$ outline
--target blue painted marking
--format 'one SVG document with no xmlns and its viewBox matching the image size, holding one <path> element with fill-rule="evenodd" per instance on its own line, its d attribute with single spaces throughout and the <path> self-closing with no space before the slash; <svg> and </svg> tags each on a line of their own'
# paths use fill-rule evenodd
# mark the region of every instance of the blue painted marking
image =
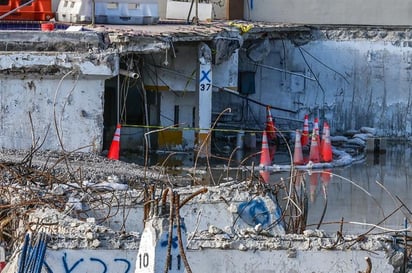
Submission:
<svg viewBox="0 0 412 273">
<path fill-rule="evenodd" d="M 90 258 L 90 261 L 95 261 L 103 265 L 104 270 L 103 273 L 107 273 L 107 266 L 102 260 L 95 258 Z"/>
<path fill-rule="evenodd" d="M 174 249 L 178 247 L 178 242 L 177 244 L 178 238 L 177 236 L 173 236 L 172 241 L 172 246 Z M 169 235 L 170 234 L 166 233 L 166 240 L 162 240 L 161 242 L 161 246 L 164 247 L 166 247 L 168 245 L 168 241 L 167 239 Z"/>
<path fill-rule="evenodd" d="M 65 273 L 69 273 L 73 271 L 75 267 L 79 265 L 80 263 L 84 261 L 84 259 L 82 258 L 75 262 L 73 266 L 69 269 L 67 262 L 67 253 L 64 253 L 64 256 L 62 258 L 65 271 Z"/>
<path fill-rule="evenodd" d="M 114 261 L 117 262 L 119 261 L 122 262 L 126 263 L 127 267 L 125 273 L 128 273 L 131 267 L 131 265 L 130 261 L 129 261 L 126 259 L 119 258 L 115 258 Z"/>
<path fill-rule="evenodd" d="M 209 79 L 209 74 L 211 71 L 212 70 L 207 71 L 203 71 L 202 69 L 201 74 L 202 72 L 202 78 L 201 76 L 200 82 L 203 82 L 201 81 L 206 80 L 210 83 L 211 81 L 211 79 Z"/>
<path fill-rule="evenodd" d="M 52 269 L 50 267 L 47 263 L 48 262 L 44 261 L 44 265 L 46 269 L 47 273 L 53 273 Z"/>
<path fill-rule="evenodd" d="M 242 220 L 246 223 L 251 226 L 256 226 L 254 225 L 260 224 L 264 227 L 270 224 L 270 213 L 266 206 L 264 201 L 260 199 L 255 199 L 248 202 L 244 202 L 240 204 L 239 204 L 237 212 Z"/>
</svg>

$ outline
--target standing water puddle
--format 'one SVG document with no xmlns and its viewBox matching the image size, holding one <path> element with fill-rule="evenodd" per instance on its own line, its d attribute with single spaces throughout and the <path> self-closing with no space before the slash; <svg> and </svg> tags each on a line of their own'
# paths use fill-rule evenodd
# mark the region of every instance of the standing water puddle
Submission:
<svg viewBox="0 0 412 273">
<path fill-rule="evenodd" d="M 300 172 L 303 180 L 295 185 L 298 193 L 306 190 L 308 203 L 307 224 L 308 229 L 319 229 L 334 233 L 340 230 L 346 233 L 358 234 L 366 232 L 373 234 L 405 228 L 405 219 L 412 219 L 412 214 L 407 210 L 412 210 L 412 170 L 409 166 L 411 160 L 412 144 L 405 142 L 388 142 L 386 153 L 376 154 L 370 153 L 361 161 L 342 168 L 305 170 Z M 232 155 L 230 163 L 231 171 L 225 170 L 228 164 L 227 157 L 220 162 L 215 158 L 211 158 L 209 163 L 212 168 L 211 174 L 208 172 L 201 174 L 200 184 L 212 185 L 224 182 L 230 177 L 241 179 L 246 179 L 249 173 L 242 173 L 236 168 L 243 159 L 249 157 L 247 164 L 241 165 L 259 165 L 259 156 L 251 152 L 238 151 Z M 168 166 L 167 172 L 174 176 L 177 171 L 181 173 L 193 166 L 195 161 L 193 154 L 177 153 L 172 156 L 168 154 L 151 156 L 149 165 Z M 290 172 L 276 172 L 270 174 L 270 184 L 280 184 L 289 179 Z M 287 151 L 276 151 L 275 158 L 275 164 L 291 164 Z M 197 164 L 197 169 L 205 169 L 206 163 L 201 159 Z M 167 158 L 168 163 L 162 163 Z"/>
<path fill-rule="evenodd" d="M 326 202 L 327 208 L 320 228 L 328 231 L 335 232 L 339 230 L 341 224 L 325 224 L 329 222 L 340 222 L 343 217 L 343 231 L 355 233 L 366 232 L 375 225 L 382 227 L 373 229 L 372 233 L 383 232 L 387 229 L 401 229 L 405 227 L 405 217 L 412 220 L 412 214 L 407 210 L 412 208 L 412 171 L 410 167 L 411 153 L 411 145 L 406 143 L 388 143 L 387 152 L 380 154 L 368 154 L 363 162 L 345 167 L 331 170 L 334 175 L 326 182 L 321 179 L 308 179 L 311 196 L 309 203 L 308 223 L 317 226 L 321 218 Z M 397 209 L 403 204 L 408 208 Z M 326 199 L 322 187 L 326 188 Z"/>
</svg>

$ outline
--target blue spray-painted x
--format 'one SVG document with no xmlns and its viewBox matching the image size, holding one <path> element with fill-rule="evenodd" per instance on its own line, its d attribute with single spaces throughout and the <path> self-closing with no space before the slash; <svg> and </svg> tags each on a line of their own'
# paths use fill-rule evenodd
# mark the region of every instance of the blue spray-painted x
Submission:
<svg viewBox="0 0 412 273">
<path fill-rule="evenodd" d="M 203 71 L 202 69 L 201 74 L 202 72 L 202 78 L 201 76 L 200 82 L 203 82 L 201 81 L 206 80 L 210 83 L 211 81 L 211 79 L 209 79 L 209 74 L 211 71 L 212 70 L 207 71 Z"/>
</svg>

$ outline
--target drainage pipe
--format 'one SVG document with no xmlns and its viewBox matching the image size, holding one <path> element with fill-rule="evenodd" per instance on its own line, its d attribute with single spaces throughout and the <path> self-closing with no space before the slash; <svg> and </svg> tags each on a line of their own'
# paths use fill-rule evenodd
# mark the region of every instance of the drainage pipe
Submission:
<svg viewBox="0 0 412 273">
<path fill-rule="evenodd" d="M 137 79 L 141 76 L 138 73 L 129 71 L 123 69 L 119 69 L 119 74 L 121 74 L 121 75 L 129 77 L 133 79 Z"/>
</svg>

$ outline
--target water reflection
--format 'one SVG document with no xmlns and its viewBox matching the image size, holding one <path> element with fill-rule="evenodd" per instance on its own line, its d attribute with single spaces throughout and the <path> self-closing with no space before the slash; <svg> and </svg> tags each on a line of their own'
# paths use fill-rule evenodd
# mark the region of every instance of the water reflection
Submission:
<svg viewBox="0 0 412 273">
<path fill-rule="evenodd" d="M 370 229 L 372 224 L 378 225 L 390 229 L 402 229 L 404 225 L 404 218 L 412 219 L 411 214 L 405 208 L 392 214 L 397 208 L 403 204 L 412 208 L 412 191 L 409 180 L 412 174 L 409 164 L 411 155 L 411 148 L 409 144 L 403 143 L 393 143 L 388 146 L 387 152 L 380 154 L 368 154 L 363 162 L 342 168 L 326 170 L 318 170 L 304 173 L 304 179 L 309 186 L 309 205 L 307 223 L 309 228 L 316 228 L 320 223 L 320 228 L 332 232 L 340 231 L 340 220 L 344 218 L 343 231 L 348 232 L 364 232 Z M 378 233 L 384 230 L 376 228 L 371 233 Z M 275 177 L 283 174 L 274 174 L 274 179 L 280 179 Z"/>
<path fill-rule="evenodd" d="M 408 143 L 388 143 L 386 153 L 376 154 L 372 153 L 367 155 L 364 161 L 342 168 L 338 168 L 321 170 L 303 171 L 294 180 L 296 191 L 300 192 L 302 185 L 308 196 L 308 204 L 307 227 L 312 229 L 319 228 L 333 233 L 341 229 L 341 222 L 343 218 L 343 232 L 360 233 L 368 231 L 374 223 L 389 229 L 402 229 L 404 225 L 404 217 L 412 220 L 412 216 L 405 207 L 391 215 L 402 203 L 412 211 L 412 188 L 410 180 L 412 176 L 412 169 L 408 166 L 411 159 L 412 146 Z M 241 180 L 250 177 L 250 172 L 244 173 L 236 168 L 242 165 L 250 166 L 259 164 L 260 155 L 253 151 L 238 150 L 232 155 L 230 165 L 227 158 L 210 158 L 214 169 L 206 174 L 199 183 L 206 185 L 215 185 L 226 181 L 230 177 Z M 172 156 L 159 154 L 155 157 L 151 157 L 150 161 L 157 164 L 171 167 L 178 166 L 185 166 L 192 167 L 195 160 L 195 155 L 186 153 L 181 153 Z M 264 171 L 256 174 L 256 178 L 271 184 L 281 184 L 289 180 L 290 172 L 273 173 Z M 290 164 L 290 158 L 287 152 L 280 149 L 274 151 L 274 164 Z M 375 229 L 370 233 L 378 233 L 384 231 L 380 229 Z M 206 166 L 199 161 L 197 167 L 202 168 Z M 162 158 L 168 158 L 167 164 L 162 162 Z M 228 165 L 234 169 L 227 171 Z"/>
</svg>

